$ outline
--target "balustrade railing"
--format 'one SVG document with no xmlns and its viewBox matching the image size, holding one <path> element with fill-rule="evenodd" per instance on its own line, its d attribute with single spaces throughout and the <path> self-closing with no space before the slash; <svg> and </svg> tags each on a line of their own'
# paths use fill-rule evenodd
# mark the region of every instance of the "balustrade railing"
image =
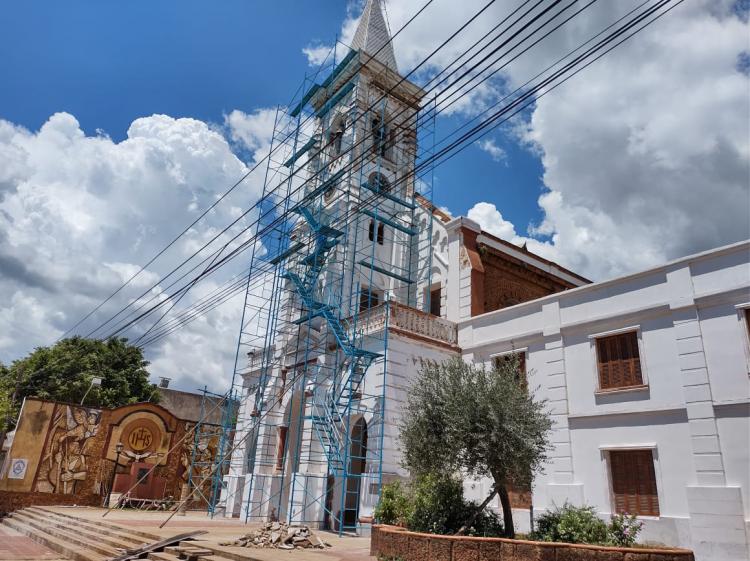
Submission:
<svg viewBox="0 0 750 561">
<path fill-rule="evenodd" d="M 457 345 L 457 325 L 450 321 L 392 301 L 386 304 L 382 304 L 361 312 L 346 322 L 350 329 L 354 328 L 358 333 L 365 335 L 376 333 L 385 329 L 386 325 L 386 310 L 390 314 L 387 322 L 389 329 L 397 329 L 401 331 L 454 346 Z"/>
</svg>

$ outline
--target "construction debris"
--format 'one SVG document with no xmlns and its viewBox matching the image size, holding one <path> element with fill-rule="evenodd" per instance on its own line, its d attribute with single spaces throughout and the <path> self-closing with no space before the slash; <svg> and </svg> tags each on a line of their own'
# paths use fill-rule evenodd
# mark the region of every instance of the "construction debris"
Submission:
<svg viewBox="0 0 750 561">
<path fill-rule="evenodd" d="M 285 550 L 300 549 L 322 549 L 332 546 L 314 534 L 308 526 L 300 525 L 291 525 L 281 522 L 268 522 L 259 528 L 245 535 L 234 541 L 219 543 L 223 546 L 232 546 L 266 548 L 272 548 Z"/>
</svg>

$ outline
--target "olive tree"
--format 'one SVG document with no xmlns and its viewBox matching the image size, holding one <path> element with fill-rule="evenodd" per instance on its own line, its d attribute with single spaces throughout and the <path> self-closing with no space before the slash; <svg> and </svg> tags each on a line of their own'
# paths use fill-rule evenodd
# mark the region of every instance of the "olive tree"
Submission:
<svg viewBox="0 0 750 561">
<path fill-rule="evenodd" d="M 543 401 L 536 401 L 519 374 L 517 360 L 501 361 L 492 369 L 469 364 L 458 358 L 442 363 L 424 362 L 414 383 L 409 390 L 400 425 L 400 437 L 404 466 L 415 476 L 432 473 L 447 474 L 463 473 L 470 477 L 491 477 L 494 483 L 491 493 L 464 524 L 459 533 L 471 526 L 475 517 L 498 495 L 503 509 L 505 536 L 514 537 L 514 530 L 508 485 L 530 486 L 534 475 L 542 470 L 549 448 L 549 436 L 552 423 Z"/>
</svg>

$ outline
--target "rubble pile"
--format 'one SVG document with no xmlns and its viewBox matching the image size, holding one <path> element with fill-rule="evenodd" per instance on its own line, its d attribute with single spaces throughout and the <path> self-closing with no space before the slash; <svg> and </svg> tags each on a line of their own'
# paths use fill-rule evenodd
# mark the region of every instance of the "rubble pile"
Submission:
<svg viewBox="0 0 750 561">
<path fill-rule="evenodd" d="M 221 543 L 220 545 L 229 546 L 272 548 L 285 550 L 300 549 L 322 549 L 332 546 L 315 535 L 309 527 L 302 525 L 291 525 L 281 522 L 268 522 L 259 528 L 245 535 L 234 541 Z"/>
</svg>

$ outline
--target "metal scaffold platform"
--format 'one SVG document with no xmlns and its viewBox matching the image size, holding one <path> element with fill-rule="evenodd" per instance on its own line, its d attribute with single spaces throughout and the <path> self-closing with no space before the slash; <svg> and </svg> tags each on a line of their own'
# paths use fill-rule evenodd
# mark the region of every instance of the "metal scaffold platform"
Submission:
<svg viewBox="0 0 750 561">
<path fill-rule="evenodd" d="M 227 391 L 218 454 L 208 476 L 213 482 L 205 497 L 210 513 L 257 521 L 276 519 L 318 525 L 343 533 L 362 530 L 378 499 L 384 476 L 384 427 L 388 414 L 388 310 L 393 304 L 429 310 L 429 288 L 431 265 L 432 166 L 417 167 L 419 159 L 428 159 L 434 146 L 434 113 L 419 106 L 423 91 L 362 51 L 347 49 L 344 57 L 337 46 L 315 76 L 306 79 L 288 108 L 278 108 L 255 230 L 231 388 Z"/>
</svg>

